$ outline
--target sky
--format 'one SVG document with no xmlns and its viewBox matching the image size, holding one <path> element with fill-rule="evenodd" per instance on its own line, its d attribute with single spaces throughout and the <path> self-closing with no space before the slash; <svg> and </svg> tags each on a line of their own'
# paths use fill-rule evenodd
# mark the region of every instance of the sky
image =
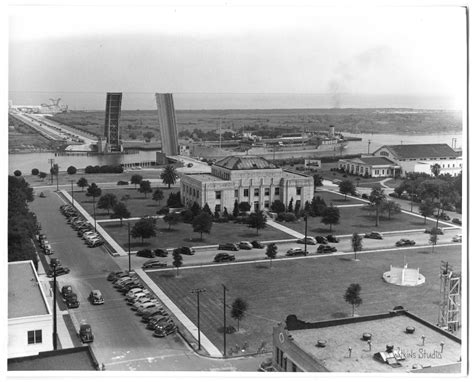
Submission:
<svg viewBox="0 0 474 382">
<path fill-rule="evenodd" d="M 466 94 L 466 26 L 464 8 L 455 6 L 391 7 L 268 6 L 188 7 L 143 6 L 135 7 L 93 6 L 11 6 L 9 10 L 9 96 L 16 103 L 34 98 L 25 98 L 26 93 L 41 93 L 42 97 L 64 94 L 79 106 L 86 98 L 103 100 L 106 91 L 120 91 L 140 95 L 157 92 L 170 92 L 180 94 L 206 93 L 231 95 L 236 94 L 328 94 L 333 107 L 344 107 L 344 94 L 372 96 L 383 95 L 402 95 L 422 97 L 444 97 L 452 108 L 461 108 Z"/>
</svg>

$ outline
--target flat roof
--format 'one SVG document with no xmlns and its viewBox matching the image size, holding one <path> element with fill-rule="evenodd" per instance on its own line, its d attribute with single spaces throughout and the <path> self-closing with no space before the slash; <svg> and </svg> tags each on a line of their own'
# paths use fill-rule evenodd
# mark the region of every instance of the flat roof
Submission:
<svg viewBox="0 0 474 382">
<path fill-rule="evenodd" d="M 294 178 L 292 179 L 299 178 L 306 178 L 310 177 L 304 174 L 298 173 L 296 173 L 288 170 L 284 170 L 284 176 L 282 176 L 286 179 L 289 179 Z"/>
<path fill-rule="evenodd" d="M 201 182 L 229 182 L 229 180 L 226 180 L 218 177 L 211 174 L 186 174 L 186 176 L 197 180 Z"/>
<path fill-rule="evenodd" d="M 30 261 L 22 261 L 18 262 L 8 262 L 8 319 L 50 314 L 47 303 L 44 298 L 38 278 L 32 262 Z"/>
<path fill-rule="evenodd" d="M 435 367 L 459 362 L 461 355 L 461 343 L 454 340 L 441 330 L 438 331 L 407 315 L 402 314 L 380 318 L 306 329 L 293 330 L 289 331 L 295 343 L 308 354 L 317 360 L 331 372 L 383 372 L 383 373 L 412 371 L 415 364 L 425 367 Z M 374 353 L 385 351 L 387 345 L 394 346 L 394 350 L 400 349 L 407 359 L 400 361 L 402 367 L 392 367 L 373 358 Z M 371 333 L 371 351 L 367 342 L 362 339 L 363 333 Z M 328 342 L 324 348 L 316 346 L 318 340 L 324 340 Z M 408 334 L 404 331 L 408 326 L 414 327 L 416 331 L 412 334 Z M 421 336 L 425 336 L 425 344 L 423 347 Z M 352 348 L 351 357 L 349 357 L 348 347 Z M 442 341 L 445 345 L 441 354 L 441 345 Z"/>
</svg>

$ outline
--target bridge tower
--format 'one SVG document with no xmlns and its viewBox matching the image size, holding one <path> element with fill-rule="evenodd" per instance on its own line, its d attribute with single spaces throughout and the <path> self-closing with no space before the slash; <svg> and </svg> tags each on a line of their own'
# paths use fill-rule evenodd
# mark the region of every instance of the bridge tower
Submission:
<svg viewBox="0 0 474 382">
<path fill-rule="evenodd" d="M 451 332 L 454 332 L 458 330 L 460 326 L 461 312 L 461 276 L 460 272 L 453 272 L 452 267 L 446 262 L 442 261 L 440 269 L 440 301 L 438 319 L 438 326 Z"/>
<path fill-rule="evenodd" d="M 106 145 L 105 152 L 122 152 L 121 133 L 119 124 L 121 109 L 122 93 L 107 93 L 106 104 L 105 122 L 104 131 L 104 135 L 106 139 Z"/>
</svg>

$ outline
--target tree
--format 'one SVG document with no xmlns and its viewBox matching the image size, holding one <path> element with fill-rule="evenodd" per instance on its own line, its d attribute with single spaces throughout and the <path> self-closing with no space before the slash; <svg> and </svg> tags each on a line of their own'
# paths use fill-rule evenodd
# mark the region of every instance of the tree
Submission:
<svg viewBox="0 0 474 382">
<path fill-rule="evenodd" d="M 284 204 L 280 199 L 279 201 L 278 199 L 273 201 L 270 208 L 272 212 L 279 213 L 285 212 L 286 209 Z"/>
<path fill-rule="evenodd" d="M 59 171 L 59 167 L 58 164 L 53 164 L 53 165 L 50 169 L 50 174 L 55 175 L 53 176 L 57 176 Z"/>
<path fill-rule="evenodd" d="M 356 315 L 355 314 L 355 307 L 357 307 L 362 304 L 362 300 L 360 296 L 360 294 L 361 288 L 359 284 L 352 283 L 347 289 L 345 293 L 344 298 L 346 302 L 352 305 L 352 316 Z"/>
<path fill-rule="evenodd" d="M 231 317 L 237 320 L 238 324 L 237 332 L 238 330 L 239 332 L 239 327 L 240 321 L 244 316 L 248 308 L 248 303 L 241 298 L 236 298 L 232 304 L 231 311 Z"/>
<path fill-rule="evenodd" d="M 223 216 L 225 218 L 229 218 L 229 214 L 226 207 L 224 207 Z"/>
<path fill-rule="evenodd" d="M 179 214 L 175 213 L 167 213 L 163 219 L 168 225 L 168 230 L 171 230 L 171 226 L 177 225 L 181 220 L 181 218 Z"/>
<path fill-rule="evenodd" d="M 419 212 L 424 218 L 424 224 L 426 224 L 426 218 L 434 213 L 435 207 L 434 203 L 429 200 L 425 200 L 421 202 L 419 206 Z"/>
<path fill-rule="evenodd" d="M 110 209 L 114 207 L 118 202 L 116 195 L 111 193 L 107 193 L 100 197 L 98 201 L 97 207 L 101 209 L 107 209 L 107 213 L 109 214 L 110 213 Z"/>
<path fill-rule="evenodd" d="M 84 188 L 89 186 L 87 179 L 83 177 L 82 177 L 77 181 L 76 185 L 82 189 L 82 191 L 84 191 Z M 41 174 L 40 175 L 41 177 Z"/>
<path fill-rule="evenodd" d="M 379 186 L 378 185 L 373 187 L 370 195 L 369 196 L 369 201 L 375 205 L 376 209 L 376 222 L 375 226 L 379 226 L 379 212 L 381 204 L 386 201 L 386 195 L 384 194 L 384 190 Z"/>
<path fill-rule="evenodd" d="M 194 233 L 195 232 L 199 232 L 201 236 L 200 235 L 201 242 L 202 240 L 202 234 L 205 233 L 210 233 L 212 227 L 213 221 L 212 215 L 209 214 L 203 211 L 193 219 L 192 224 Z"/>
<path fill-rule="evenodd" d="M 307 215 L 311 215 L 311 205 L 309 201 L 306 201 L 304 207 L 304 213 Z"/>
<path fill-rule="evenodd" d="M 14 175 L 18 177 L 22 175 L 22 172 L 19 170 L 15 170 L 14 173 Z"/>
<path fill-rule="evenodd" d="M 264 211 L 259 210 L 258 211 L 250 214 L 247 221 L 249 227 L 252 228 L 256 228 L 257 234 L 258 237 L 259 229 L 264 229 L 266 226 L 266 219 L 267 219 L 263 212 Z"/>
<path fill-rule="evenodd" d="M 210 208 L 208 204 L 206 203 L 203 208 L 202 211 L 203 212 L 208 213 L 206 214 L 212 215 L 211 209 Z"/>
<path fill-rule="evenodd" d="M 167 206 L 170 208 L 178 208 L 182 207 L 181 200 L 180 192 L 179 191 L 176 193 L 171 192 L 169 195 L 167 202 Z"/>
<path fill-rule="evenodd" d="M 297 200 L 295 204 L 295 207 L 294 212 L 297 217 L 299 217 L 300 216 L 301 202 L 300 200 Z"/>
<path fill-rule="evenodd" d="M 388 218 L 391 219 L 391 216 L 395 214 L 397 214 L 401 212 L 401 208 L 400 204 L 395 202 L 391 200 L 390 200 L 382 203 L 381 207 L 381 211 L 385 212 L 385 210 L 388 214 Z"/>
<path fill-rule="evenodd" d="M 322 176 L 318 174 L 314 174 L 313 176 L 314 182 L 314 190 L 316 193 L 316 188 L 322 186 L 323 186 L 323 178 Z"/>
<path fill-rule="evenodd" d="M 153 132 L 145 132 L 143 135 L 144 138 L 149 141 L 150 140 L 155 136 Z"/>
<path fill-rule="evenodd" d="M 326 203 L 322 197 L 318 196 L 313 198 L 311 202 L 311 208 L 310 215 L 314 217 L 315 216 L 321 216 L 323 211 L 327 207 Z"/>
<path fill-rule="evenodd" d="M 330 224 L 330 230 L 332 233 L 332 226 L 335 225 L 339 224 L 340 217 L 340 213 L 339 208 L 335 207 L 331 205 L 323 210 L 321 222 L 326 225 Z"/>
<path fill-rule="evenodd" d="M 432 246 L 432 253 L 434 252 L 434 248 L 436 244 L 437 246 L 438 236 L 438 232 L 436 227 L 434 227 L 431 229 L 429 241 Z"/>
<path fill-rule="evenodd" d="M 135 190 L 138 184 L 139 185 L 143 178 L 142 176 L 138 174 L 133 174 L 130 181 L 131 184 L 135 184 Z"/>
<path fill-rule="evenodd" d="M 127 208 L 125 204 L 121 202 L 117 202 L 113 208 L 113 213 L 112 218 L 119 218 L 122 226 L 123 219 L 125 218 L 125 219 L 129 218 L 131 214 L 130 213 Z"/>
<path fill-rule="evenodd" d="M 146 180 L 142 180 L 139 184 L 140 186 L 138 190 L 138 192 L 146 194 L 145 195 L 145 199 L 147 196 L 147 194 L 152 192 L 150 181 Z"/>
<path fill-rule="evenodd" d="M 160 201 L 164 199 L 164 195 L 162 190 L 158 188 L 153 192 L 152 199 L 158 203 L 158 205 L 160 205 Z"/>
<path fill-rule="evenodd" d="M 88 188 L 87 191 L 86 196 L 92 196 L 93 198 L 98 197 L 100 196 L 102 191 L 101 190 L 97 185 L 96 183 L 92 183 Z"/>
<path fill-rule="evenodd" d="M 176 180 L 178 179 L 178 175 L 175 168 L 171 165 L 167 165 L 164 169 L 160 176 L 160 177 L 163 181 L 163 183 L 168 185 L 168 188 L 170 188 L 171 184 L 175 184 Z"/>
<path fill-rule="evenodd" d="M 131 198 L 129 194 L 125 194 L 121 197 L 121 201 L 124 201 L 125 203 Z"/>
<path fill-rule="evenodd" d="M 67 168 L 67 172 L 69 175 L 73 175 L 77 173 L 77 171 L 76 167 L 72 166 L 70 166 Z"/>
<path fill-rule="evenodd" d="M 272 265 L 272 261 L 275 257 L 276 258 L 278 248 L 276 244 L 275 243 L 271 243 L 267 245 L 266 252 L 266 256 L 270 259 L 271 267 Z"/>
<path fill-rule="evenodd" d="M 40 179 L 44 180 L 46 178 L 47 174 L 44 172 L 40 172 L 39 175 Z"/>
<path fill-rule="evenodd" d="M 339 192 L 345 195 L 345 200 L 347 200 L 347 194 L 354 194 L 356 191 L 355 187 L 352 181 L 348 180 L 343 180 L 339 185 Z"/>
<path fill-rule="evenodd" d="M 144 238 L 156 237 L 156 230 L 155 219 L 149 218 L 141 218 L 133 227 L 131 231 L 131 235 L 133 238 L 140 237 L 142 240 L 142 244 Z"/>
<path fill-rule="evenodd" d="M 440 164 L 436 163 L 432 165 L 431 166 L 431 171 L 435 178 L 439 178 L 438 177 L 440 174 L 441 168 Z"/>
<path fill-rule="evenodd" d="M 238 204 L 239 211 L 246 212 L 250 211 L 251 207 L 249 203 L 245 201 L 242 202 Z"/>
<path fill-rule="evenodd" d="M 239 206 L 237 200 L 234 201 L 234 206 L 232 214 L 235 219 L 239 214 Z"/>
<path fill-rule="evenodd" d="M 293 196 L 290 200 L 290 203 L 289 201 L 287 212 L 291 213 L 295 212 L 293 210 Z"/>
<path fill-rule="evenodd" d="M 183 262 L 183 258 L 178 248 L 174 249 L 172 254 L 173 258 L 173 265 L 176 269 L 176 276 L 180 275 L 179 274 L 179 268 L 182 266 Z"/>
<path fill-rule="evenodd" d="M 194 202 L 191 207 L 190 209 L 193 214 L 193 218 L 194 217 L 198 215 L 203 211 L 197 202 Z"/>
<path fill-rule="evenodd" d="M 363 237 L 357 233 L 353 233 L 351 240 L 352 250 L 353 248 L 354 254 L 354 258 L 356 261 L 357 257 L 357 252 L 362 250 L 363 247 L 362 244 Z"/>
<path fill-rule="evenodd" d="M 39 174 L 39 170 L 37 168 L 33 168 L 31 171 L 31 174 L 35 176 L 38 176 Z"/>
</svg>

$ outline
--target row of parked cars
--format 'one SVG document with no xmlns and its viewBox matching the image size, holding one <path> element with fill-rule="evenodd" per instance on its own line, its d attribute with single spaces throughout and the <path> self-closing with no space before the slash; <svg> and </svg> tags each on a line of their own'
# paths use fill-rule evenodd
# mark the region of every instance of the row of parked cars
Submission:
<svg viewBox="0 0 474 382">
<path fill-rule="evenodd" d="M 54 257 L 50 257 L 50 269 L 46 272 L 47 277 L 51 278 L 54 277 L 53 269 L 55 270 L 56 276 L 60 276 L 66 274 L 70 272 L 69 268 L 63 266 L 58 258 Z M 46 235 L 38 232 L 36 237 L 39 243 L 40 248 L 44 251 L 45 255 L 52 256 L 54 252 L 48 240 L 47 239 Z"/>
<path fill-rule="evenodd" d="M 83 238 L 83 239 L 89 247 L 96 247 L 104 244 L 104 240 L 102 238 L 95 230 L 93 225 L 88 222 L 77 210 L 76 208 L 70 205 L 62 205 L 60 209 L 62 213 L 66 218 L 69 225 L 76 231 L 78 236 Z"/>
<path fill-rule="evenodd" d="M 164 337 L 170 334 L 177 332 L 177 328 L 169 313 L 159 300 L 149 291 L 143 285 L 136 275 L 121 271 L 119 272 L 112 272 L 108 275 L 107 280 L 111 281 L 116 289 L 125 295 L 126 302 L 136 313 L 146 325 L 147 329 L 153 330 L 153 336 L 158 337 Z"/>
</svg>

